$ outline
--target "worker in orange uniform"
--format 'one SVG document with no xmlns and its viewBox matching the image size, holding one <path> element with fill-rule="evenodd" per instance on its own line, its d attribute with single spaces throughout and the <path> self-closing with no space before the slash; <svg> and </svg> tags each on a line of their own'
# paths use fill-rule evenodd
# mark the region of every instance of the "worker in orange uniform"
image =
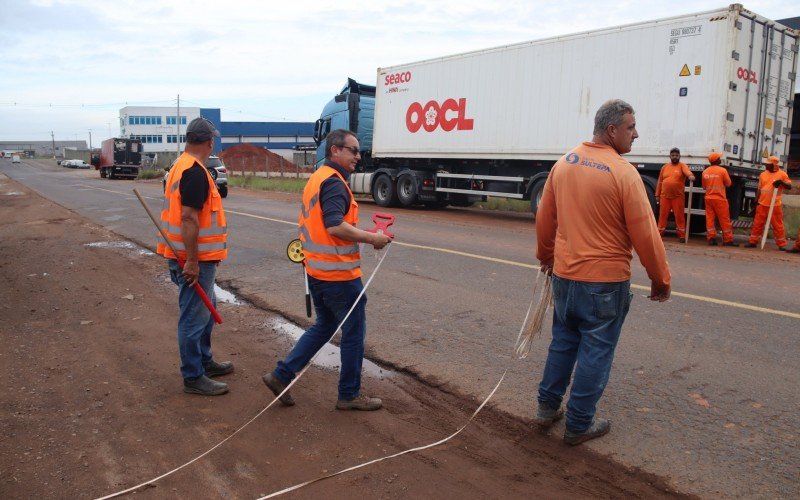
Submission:
<svg viewBox="0 0 800 500">
<path fill-rule="evenodd" d="M 670 150 L 670 162 L 663 165 L 659 177 L 655 193 L 656 199 L 660 206 L 658 224 L 658 232 L 663 238 L 670 212 L 674 213 L 678 236 L 681 243 L 685 242 L 686 234 L 684 208 L 684 189 L 686 178 L 693 182 L 695 178 L 685 163 L 680 162 L 680 150 L 676 146 Z"/>
<path fill-rule="evenodd" d="M 785 251 L 787 243 L 783 221 L 783 215 L 781 198 L 784 189 L 791 189 L 792 185 L 787 173 L 779 168 L 779 158 L 770 155 L 764 163 L 766 170 L 759 175 L 758 201 L 749 241 L 744 247 L 755 248 L 762 237 L 763 231 L 767 230 L 767 218 L 774 189 L 778 189 L 770 222 L 774 237 L 779 250 Z"/>
<path fill-rule="evenodd" d="M 702 186 L 705 191 L 705 202 L 707 237 L 708 245 L 717 246 L 715 221 L 719 219 L 720 227 L 722 232 L 723 246 L 735 246 L 733 242 L 733 234 L 728 201 L 726 195 L 726 188 L 731 186 L 732 182 L 727 170 L 722 165 L 722 155 L 717 152 L 711 152 L 708 157 L 710 165 L 702 173 Z"/>
</svg>

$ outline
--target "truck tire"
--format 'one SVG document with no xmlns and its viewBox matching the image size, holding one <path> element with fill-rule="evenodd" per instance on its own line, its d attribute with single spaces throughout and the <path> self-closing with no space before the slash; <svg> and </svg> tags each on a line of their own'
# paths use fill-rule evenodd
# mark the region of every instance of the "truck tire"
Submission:
<svg viewBox="0 0 800 500">
<path fill-rule="evenodd" d="M 100 168 L 100 174 L 101 178 L 105 178 L 107 177 L 107 173 L 105 168 Z"/>
<path fill-rule="evenodd" d="M 535 215 L 538 209 L 540 203 L 544 188 L 546 177 L 535 182 L 532 187 L 530 192 L 531 212 Z"/>
<path fill-rule="evenodd" d="M 107 178 L 110 179 L 114 179 L 116 178 L 113 172 L 113 168 L 107 168 Z"/>
<path fill-rule="evenodd" d="M 228 186 L 218 186 L 218 191 L 220 195 L 222 198 L 226 198 L 228 194 Z"/>
<path fill-rule="evenodd" d="M 659 209 L 655 195 L 655 190 L 657 181 L 658 180 L 648 176 L 642 176 L 643 182 L 648 199 L 656 219 L 658 218 L 658 213 Z"/>
<path fill-rule="evenodd" d="M 417 203 L 417 184 L 415 176 L 411 174 L 405 174 L 398 177 L 397 182 L 397 196 L 401 205 L 408 207 Z"/>
<path fill-rule="evenodd" d="M 398 201 L 395 183 L 392 180 L 387 174 L 380 174 L 374 182 L 372 189 L 373 198 L 378 205 L 382 207 L 388 207 L 395 206 Z"/>
</svg>

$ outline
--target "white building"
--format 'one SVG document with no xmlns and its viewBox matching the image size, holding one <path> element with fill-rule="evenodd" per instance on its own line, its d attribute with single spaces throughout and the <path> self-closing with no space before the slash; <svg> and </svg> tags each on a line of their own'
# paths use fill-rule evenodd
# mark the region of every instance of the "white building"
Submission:
<svg viewBox="0 0 800 500">
<path fill-rule="evenodd" d="M 174 152 L 185 149 L 185 131 L 188 124 L 194 119 L 204 115 L 199 107 L 181 107 L 180 111 L 175 107 L 129 106 L 120 109 L 120 137 L 142 140 L 143 152 L 148 153 Z M 207 116 L 219 129 L 219 110 L 216 110 L 216 122 Z M 178 142 L 178 132 L 180 128 L 180 146 Z M 178 120 L 178 112 L 180 112 L 180 120 Z"/>
<path fill-rule="evenodd" d="M 178 124 L 178 109 L 173 107 L 128 106 L 120 109 L 120 137 L 137 139 L 141 140 L 144 153 L 177 153 L 179 145 L 182 152 L 185 147 L 185 131 L 188 124 L 197 117 L 204 117 L 214 124 L 222 137 L 215 139 L 214 154 L 218 154 L 223 150 L 242 144 L 250 144 L 267 149 L 282 156 L 290 161 L 294 161 L 294 156 L 300 148 L 314 147 L 313 134 L 314 122 L 222 122 L 220 108 L 180 107 L 180 124 Z M 180 128 L 180 138 L 178 138 L 178 128 Z"/>
</svg>

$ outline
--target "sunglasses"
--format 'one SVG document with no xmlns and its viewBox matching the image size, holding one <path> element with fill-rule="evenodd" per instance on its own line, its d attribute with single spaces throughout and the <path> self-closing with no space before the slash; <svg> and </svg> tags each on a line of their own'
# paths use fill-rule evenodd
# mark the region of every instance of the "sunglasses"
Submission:
<svg viewBox="0 0 800 500">
<path fill-rule="evenodd" d="M 360 154 L 359 148 L 355 147 L 347 146 L 340 146 L 341 149 L 349 150 L 354 156 Z"/>
</svg>

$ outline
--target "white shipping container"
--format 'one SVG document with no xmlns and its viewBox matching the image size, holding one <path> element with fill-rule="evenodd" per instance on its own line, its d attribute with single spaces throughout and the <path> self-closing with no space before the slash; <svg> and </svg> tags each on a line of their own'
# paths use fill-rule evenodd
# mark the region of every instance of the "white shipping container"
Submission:
<svg viewBox="0 0 800 500">
<path fill-rule="evenodd" d="M 680 147 L 685 160 L 704 158 L 711 151 L 722 151 L 733 166 L 751 167 L 767 155 L 787 156 L 791 121 L 791 106 L 797 68 L 798 32 L 777 24 L 736 4 L 724 9 L 546 39 L 378 69 L 373 150 L 373 157 L 519 159 L 555 160 L 582 141 L 591 139 L 595 112 L 607 99 L 620 98 L 634 106 L 639 136 L 627 158 L 634 163 L 663 163 L 671 147 Z"/>
</svg>

